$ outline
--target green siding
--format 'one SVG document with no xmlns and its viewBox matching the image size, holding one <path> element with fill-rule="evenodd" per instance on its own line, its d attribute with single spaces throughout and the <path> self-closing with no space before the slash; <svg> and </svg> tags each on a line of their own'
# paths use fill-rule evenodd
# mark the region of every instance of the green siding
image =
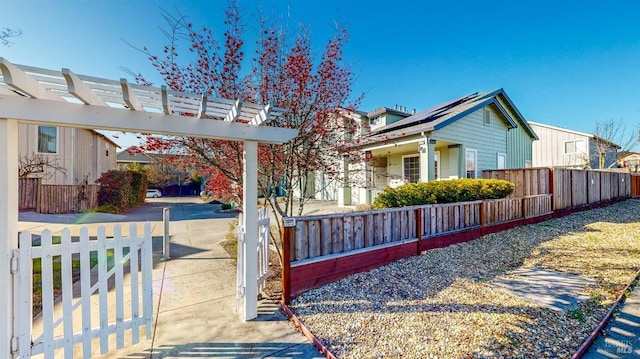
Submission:
<svg viewBox="0 0 640 359">
<path fill-rule="evenodd" d="M 524 168 L 527 161 L 532 161 L 532 146 L 533 140 L 520 123 L 520 121 L 518 121 L 519 126 L 508 131 L 507 134 L 507 157 L 506 168 Z"/>
<path fill-rule="evenodd" d="M 443 141 L 462 144 L 464 149 L 473 149 L 477 150 L 478 170 L 478 176 L 480 176 L 482 170 L 497 168 L 497 153 L 507 153 L 507 158 L 510 158 L 507 149 L 507 126 L 501 114 L 498 114 L 493 106 L 489 106 L 492 113 L 491 122 L 488 126 L 483 124 L 483 113 L 484 109 L 479 109 L 439 130 L 435 131 L 431 137 L 437 141 Z"/>
<path fill-rule="evenodd" d="M 511 118 L 515 120 L 518 126 L 519 127 L 508 130 L 506 138 L 507 142 L 507 155 L 506 168 L 524 168 L 527 161 L 532 161 L 532 149 L 533 139 L 526 130 L 523 121 L 511 107 L 508 102 L 504 100 L 501 96 L 497 96 L 496 98 L 507 112 Z"/>
</svg>

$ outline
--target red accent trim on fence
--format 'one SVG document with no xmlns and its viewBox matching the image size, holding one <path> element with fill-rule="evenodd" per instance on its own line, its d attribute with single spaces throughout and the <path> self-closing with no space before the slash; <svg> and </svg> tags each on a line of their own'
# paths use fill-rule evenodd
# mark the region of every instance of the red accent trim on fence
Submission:
<svg viewBox="0 0 640 359">
<path fill-rule="evenodd" d="M 345 278 L 349 275 L 370 270 L 390 263 L 397 260 L 410 257 L 416 254 L 416 242 L 411 242 L 350 255 L 343 256 L 331 259 L 294 266 L 290 274 L 290 294 L 292 298 L 314 288 Z"/>
<path fill-rule="evenodd" d="M 477 228 L 468 230 L 436 236 L 425 238 L 420 241 L 420 245 L 421 251 L 424 251 L 432 249 L 440 248 L 459 243 L 470 241 L 481 237 L 482 228 Z"/>
<path fill-rule="evenodd" d="M 630 289 L 632 285 L 640 276 L 640 269 L 634 277 L 625 287 L 611 307 L 603 319 L 596 327 L 585 341 L 577 350 L 572 357 L 572 359 L 578 359 L 582 357 L 587 351 L 600 334 L 601 331 L 605 328 L 619 304 L 621 304 L 626 299 L 625 293 Z"/>
<path fill-rule="evenodd" d="M 322 343 L 322 342 L 313 335 L 287 306 L 287 305 L 281 302 L 281 308 L 290 319 L 294 322 L 294 326 L 301 331 L 301 333 L 311 341 L 314 345 L 326 358 L 331 359 L 337 359 Z"/>
</svg>

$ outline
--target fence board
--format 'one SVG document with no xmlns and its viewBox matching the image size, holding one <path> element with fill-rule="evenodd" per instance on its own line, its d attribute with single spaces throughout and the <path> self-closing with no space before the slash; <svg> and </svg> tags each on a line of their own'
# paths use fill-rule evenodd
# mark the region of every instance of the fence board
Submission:
<svg viewBox="0 0 640 359">
<path fill-rule="evenodd" d="M 35 211 L 37 207 L 38 199 L 38 189 L 41 182 L 41 178 L 19 178 L 19 211 Z"/>
<path fill-rule="evenodd" d="M 55 214 L 72 213 L 83 212 L 89 210 L 98 206 L 98 199 L 99 185 L 40 185 L 38 188 L 36 211 L 40 213 Z"/>
</svg>

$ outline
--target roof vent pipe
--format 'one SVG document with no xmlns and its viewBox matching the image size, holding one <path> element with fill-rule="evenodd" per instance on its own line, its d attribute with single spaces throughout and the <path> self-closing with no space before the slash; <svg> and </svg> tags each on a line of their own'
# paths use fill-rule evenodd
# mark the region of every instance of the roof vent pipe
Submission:
<svg viewBox="0 0 640 359">
<path fill-rule="evenodd" d="M 414 114 L 416 114 L 416 109 L 414 108 L 412 112 Z"/>
</svg>

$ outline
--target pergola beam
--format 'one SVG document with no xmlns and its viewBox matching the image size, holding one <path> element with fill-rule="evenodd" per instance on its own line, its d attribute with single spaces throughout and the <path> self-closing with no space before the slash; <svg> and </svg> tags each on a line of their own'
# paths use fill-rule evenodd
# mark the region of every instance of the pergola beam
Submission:
<svg viewBox="0 0 640 359">
<path fill-rule="evenodd" d="M 136 111 L 143 111 L 144 109 L 127 80 L 123 78 L 120 81 L 123 94 L 123 100 L 130 109 Z"/>
<path fill-rule="evenodd" d="M 264 143 L 272 143 L 276 144 L 286 142 L 298 135 L 298 131 L 294 129 L 281 128 L 266 126 L 256 126 L 249 124 L 216 120 L 200 119 L 190 116 L 168 115 L 159 112 L 127 111 L 117 108 L 97 106 L 87 106 L 60 101 L 35 100 L 24 97 L 5 95 L 0 95 L 0 118 L 11 118 L 24 122 L 44 124 L 50 126 L 85 128 L 116 131 L 139 132 L 180 136 L 232 140 L 252 140 Z"/>
<path fill-rule="evenodd" d="M 238 119 L 239 115 L 240 101 L 239 98 L 233 105 L 229 111 L 229 112 L 225 118 L 225 121 L 230 122 L 234 122 Z"/>
<path fill-rule="evenodd" d="M 168 115 L 172 114 L 172 111 L 170 106 L 168 93 L 168 89 L 166 85 L 162 85 L 161 87 L 162 105 L 164 113 Z"/>
<path fill-rule="evenodd" d="M 267 120 L 270 110 L 271 105 L 267 104 L 264 108 L 259 111 L 251 121 L 252 126 L 253 125 L 258 126 Z"/>
<path fill-rule="evenodd" d="M 207 108 L 207 102 L 208 100 L 206 95 L 204 94 L 202 94 L 200 102 L 199 107 L 197 114 L 197 118 L 202 118 L 205 114 L 206 116 Z"/>
<path fill-rule="evenodd" d="M 14 89 L 28 96 L 33 98 L 63 101 L 61 97 L 48 90 L 35 79 L 27 74 L 22 70 L 5 59 L 0 56 L 0 71 L 2 72 L 5 83 Z"/>
<path fill-rule="evenodd" d="M 69 93 L 87 105 L 107 106 L 106 102 L 97 95 L 75 74 L 70 70 L 66 68 L 62 68 L 62 74 L 66 80 Z"/>
</svg>

